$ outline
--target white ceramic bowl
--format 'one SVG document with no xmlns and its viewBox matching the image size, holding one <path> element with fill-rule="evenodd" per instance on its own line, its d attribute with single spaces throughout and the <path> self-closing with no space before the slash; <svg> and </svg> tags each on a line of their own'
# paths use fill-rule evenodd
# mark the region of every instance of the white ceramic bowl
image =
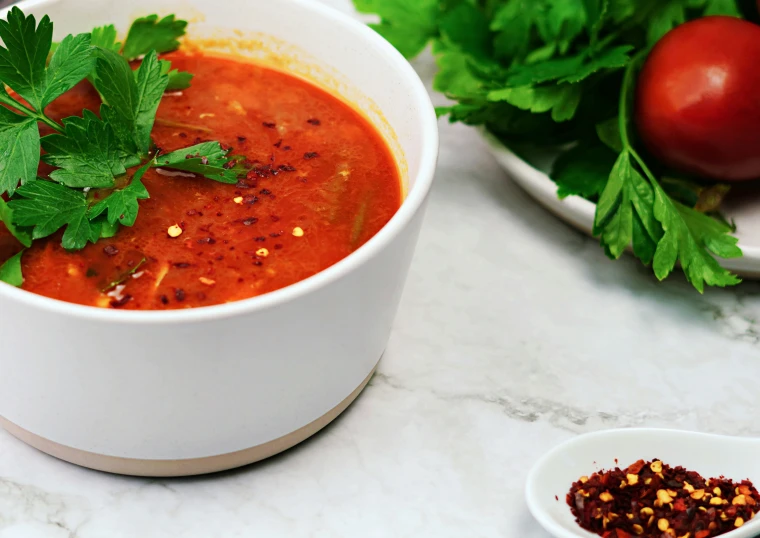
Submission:
<svg viewBox="0 0 760 538">
<path fill-rule="evenodd" d="M 385 348 L 419 232 L 437 158 L 438 142 L 436 119 L 429 97 L 415 72 L 396 50 L 370 29 L 340 13 L 310 0 L 131 0 L 27 0 L 18 5 L 27 13 L 50 15 L 55 25 L 55 39 L 113 21 L 123 33 L 135 16 L 173 13 L 190 20 L 189 38 L 237 35 L 260 42 L 253 50 L 240 49 L 262 61 L 285 67 L 332 90 L 364 111 L 388 139 L 409 187 L 401 209 L 376 236 L 346 259 L 305 281 L 260 297 L 224 305 L 179 311 L 153 312 L 116 311 L 68 304 L 0 284 L 0 422 L 14 435 L 44 451 L 77 464 L 118 473 L 159 476 L 198 474 L 236 467 L 275 454 L 305 439 L 336 417 L 353 400 L 368 381 Z"/>
</svg>

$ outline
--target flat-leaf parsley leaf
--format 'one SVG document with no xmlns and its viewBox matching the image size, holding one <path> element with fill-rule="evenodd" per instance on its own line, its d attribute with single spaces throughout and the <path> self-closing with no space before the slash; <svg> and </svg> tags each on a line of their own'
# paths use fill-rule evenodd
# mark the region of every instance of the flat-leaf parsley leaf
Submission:
<svg viewBox="0 0 760 538">
<path fill-rule="evenodd" d="M 40 159 L 40 141 L 39 130 L 35 119 L 17 114 L 0 105 L 0 194 L 7 191 L 11 196 L 19 183 L 25 183 L 35 179 Z"/>
<path fill-rule="evenodd" d="M 70 187 L 85 187 L 104 188 L 114 185 L 114 177 L 126 173 L 116 137 L 111 126 L 99 118 L 91 111 L 85 110 L 82 117 L 71 117 L 63 119 L 64 133 L 48 135 L 42 139 L 42 145 L 46 152 L 42 160 L 59 168 L 50 173 L 51 179 Z"/>
<path fill-rule="evenodd" d="M 150 135 L 158 106 L 168 83 L 168 76 L 161 73 L 161 66 L 154 51 L 147 55 L 138 69 L 134 74 L 125 58 L 108 49 L 98 49 L 97 65 L 95 69 L 94 84 L 102 96 L 105 102 L 101 112 L 104 119 L 111 125 L 126 151 L 146 155 L 150 148 Z"/>
<path fill-rule="evenodd" d="M 21 264 L 21 258 L 23 254 L 23 250 L 4 262 L 0 267 L 0 281 L 1 281 L 16 287 L 20 287 L 23 283 L 23 278 Z"/>
<path fill-rule="evenodd" d="M 14 214 L 14 221 L 16 225 L 33 227 L 32 234 L 33 239 L 38 239 L 46 237 L 65 227 L 62 243 L 63 247 L 70 250 L 83 248 L 90 237 L 90 222 L 87 217 L 88 203 L 85 195 L 82 191 L 71 189 L 62 185 L 43 180 L 37 180 L 28 183 L 17 190 L 17 196 L 8 203 Z"/>
<path fill-rule="evenodd" d="M 153 163 L 149 162 L 136 171 L 129 185 L 121 189 L 116 190 L 100 201 L 95 204 L 89 211 L 88 217 L 92 220 L 107 211 L 107 221 L 111 224 L 118 223 L 125 226 L 133 226 L 136 220 L 139 208 L 138 200 L 143 199 L 148 199 L 150 195 L 141 180 L 144 174 Z"/>
<path fill-rule="evenodd" d="M 382 18 L 380 23 L 371 25 L 375 30 L 395 45 L 405 56 L 414 56 L 421 52 L 431 38 L 437 34 L 437 19 L 439 12 L 438 0 L 355 0 L 355 5 L 360 12 L 367 13 L 376 13 Z"/>
<path fill-rule="evenodd" d="M 156 14 L 136 19 L 131 26 L 124 44 L 122 53 L 129 61 L 147 54 L 152 51 L 159 53 L 169 52 L 177 49 L 180 44 L 178 39 L 184 35 L 187 24 L 184 20 L 176 19 L 174 15 L 168 15 L 160 20 Z"/>
<path fill-rule="evenodd" d="M 218 142 L 205 142 L 200 144 L 158 156 L 154 166 L 159 167 L 165 167 L 199 174 L 219 182 L 232 184 L 237 182 L 237 173 L 233 170 L 226 167 L 228 150 L 224 150 Z"/>
</svg>

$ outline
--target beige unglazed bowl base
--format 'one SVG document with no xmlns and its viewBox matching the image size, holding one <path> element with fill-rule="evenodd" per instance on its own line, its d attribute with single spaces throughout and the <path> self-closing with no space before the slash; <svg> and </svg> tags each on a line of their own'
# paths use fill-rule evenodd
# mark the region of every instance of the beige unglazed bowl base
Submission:
<svg viewBox="0 0 760 538">
<path fill-rule="evenodd" d="M 12 435 L 29 445 L 56 458 L 87 468 L 116 474 L 151 477 L 174 477 L 198 475 L 223 471 L 247 465 L 270 457 L 286 450 L 307 439 L 326 426 L 341 414 L 357 397 L 368 383 L 374 373 L 375 368 L 349 396 L 328 412 L 305 426 L 289 434 L 258 446 L 226 454 L 201 458 L 177 460 L 145 460 L 108 456 L 80 450 L 56 443 L 28 431 L 0 416 L 0 425 Z"/>
</svg>

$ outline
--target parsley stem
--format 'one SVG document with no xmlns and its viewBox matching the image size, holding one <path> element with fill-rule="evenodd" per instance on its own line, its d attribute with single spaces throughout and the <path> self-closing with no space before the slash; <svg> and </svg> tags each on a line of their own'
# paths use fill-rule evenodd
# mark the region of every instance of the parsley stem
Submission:
<svg viewBox="0 0 760 538">
<path fill-rule="evenodd" d="M 60 133 L 64 132 L 63 127 L 43 113 L 41 114 L 35 114 L 35 117 L 40 121 L 44 123 L 56 131 Z"/>
<path fill-rule="evenodd" d="M 659 187 L 659 183 L 647 166 L 645 162 L 633 146 L 630 140 L 629 131 L 629 106 L 633 101 L 631 92 L 635 86 L 635 73 L 641 61 L 648 53 L 649 48 L 641 51 L 633 57 L 626 68 L 622 85 L 619 106 L 619 116 L 618 116 L 621 141 L 623 148 L 638 164 L 651 184 L 656 188 Z"/>
<path fill-rule="evenodd" d="M 629 153 L 639 165 L 642 170 L 651 184 L 656 187 L 659 187 L 659 183 L 647 166 L 645 162 L 634 148 L 629 148 Z"/>
<path fill-rule="evenodd" d="M 32 116 L 36 115 L 36 113 L 19 102 L 12 98 L 4 91 L 0 91 L 0 102 L 9 106 L 15 109 L 19 112 L 24 112 L 28 116 Z"/>
<path fill-rule="evenodd" d="M 643 51 L 630 60 L 625 72 L 619 99 L 619 112 L 618 116 L 620 137 L 624 150 L 630 151 L 633 149 L 630 141 L 629 132 L 629 104 L 632 100 L 632 92 L 635 85 L 635 73 L 640 59 L 645 51 Z"/>
<path fill-rule="evenodd" d="M 619 30 L 610 34 L 603 39 L 599 41 L 597 41 L 596 46 L 596 50 L 602 50 L 614 41 L 619 38 L 621 33 Z M 598 35 L 597 38 L 598 40 Z"/>
<path fill-rule="evenodd" d="M 143 257 L 139 262 L 128 271 L 119 276 L 117 279 L 109 283 L 108 285 L 101 289 L 101 293 L 105 293 L 113 289 L 117 286 L 125 282 L 128 278 L 136 273 L 139 268 L 143 266 L 147 262 L 147 258 Z"/>
<path fill-rule="evenodd" d="M 63 132 L 63 127 L 48 117 L 43 113 L 39 113 L 11 97 L 5 91 L 0 91 L 0 103 L 5 104 L 13 108 L 19 112 L 23 112 L 26 116 L 34 118 L 44 123 L 58 132 Z"/>
</svg>

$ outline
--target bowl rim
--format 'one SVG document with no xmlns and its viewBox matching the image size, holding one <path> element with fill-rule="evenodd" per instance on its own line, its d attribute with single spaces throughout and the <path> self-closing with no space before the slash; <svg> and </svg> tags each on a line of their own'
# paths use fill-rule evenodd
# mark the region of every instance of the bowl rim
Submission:
<svg viewBox="0 0 760 538">
<path fill-rule="evenodd" d="M 315 15 L 355 30 L 358 36 L 393 62 L 399 75 L 413 91 L 410 97 L 420 110 L 418 121 L 420 123 L 422 144 L 419 169 L 401 206 L 386 225 L 361 247 L 338 262 L 312 276 L 280 289 L 259 296 L 223 304 L 177 310 L 115 310 L 71 303 L 37 294 L 0 282 L 0 299 L 7 299 L 54 314 L 61 314 L 80 319 L 129 324 L 167 324 L 205 321 L 258 312 L 289 302 L 327 286 L 363 265 L 386 247 L 405 229 L 421 208 L 432 185 L 439 151 L 439 138 L 436 114 L 428 92 L 416 72 L 403 56 L 387 41 L 367 25 L 336 9 L 319 2 L 303 0 L 286 0 L 293 4 L 293 8 L 311 11 Z M 0 10 L 0 17 L 4 17 L 12 7 L 28 8 L 39 7 L 58 0 L 25 0 Z"/>
</svg>

